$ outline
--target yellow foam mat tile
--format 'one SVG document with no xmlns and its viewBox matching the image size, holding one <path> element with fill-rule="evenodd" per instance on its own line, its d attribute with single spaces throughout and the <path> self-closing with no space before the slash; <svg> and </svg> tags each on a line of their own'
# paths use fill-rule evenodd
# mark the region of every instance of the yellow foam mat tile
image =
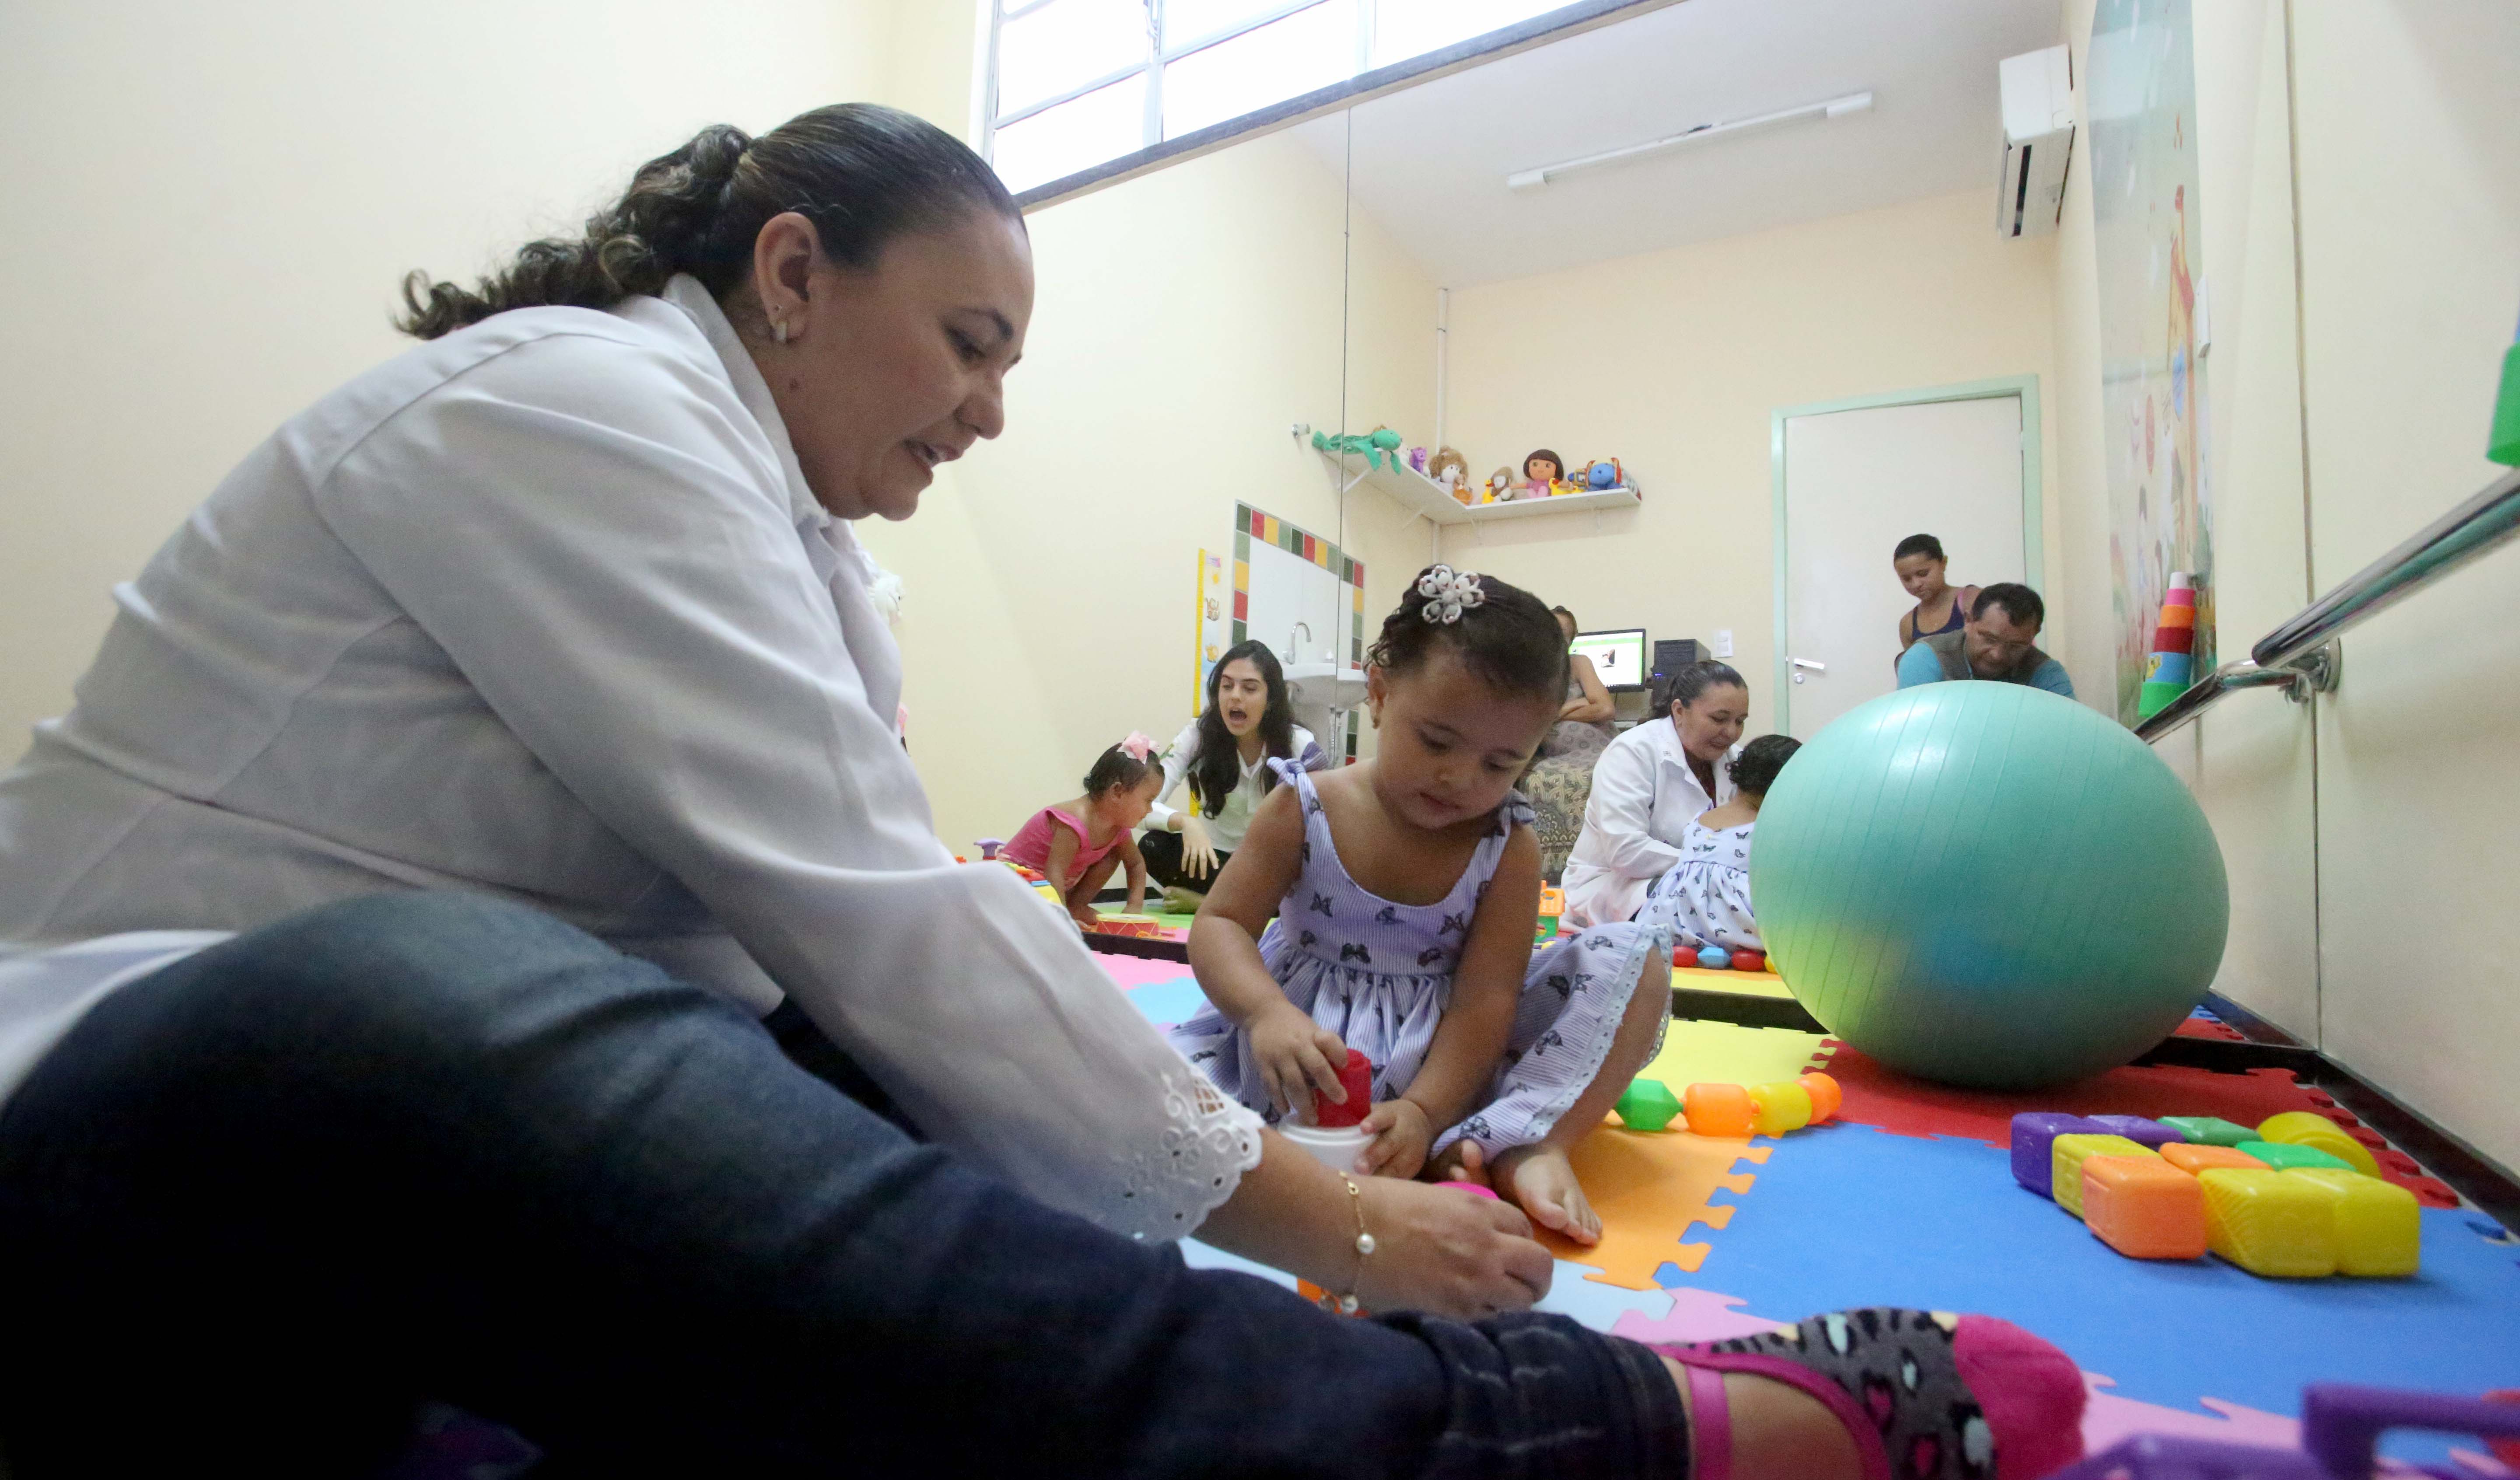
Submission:
<svg viewBox="0 0 2520 1480">
<path fill-rule="evenodd" d="M 1676 1019 L 1669 1025 L 1661 1050 L 1639 1076 L 1660 1080 L 1676 1095 L 1683 1094 L 1688 1084 L 1702 1082 L 1737 1083 L 1745 1086 L 1793 1079 L 1814 1067 L 1822 1056 L 1822 1035 L 1782 1028 L 1748 1027 L 1716 1021 Z"/>
<path fill-rule="evenodd" d="M 1671 982 L 1675 987 L 1746 996 L 1787 999 L 1792 995 L 1777 974 L 1765 971 L 1751 972 L 1728 969 L 1718 970 L 1691 966 L 1675 968 Z"/>
</svg>

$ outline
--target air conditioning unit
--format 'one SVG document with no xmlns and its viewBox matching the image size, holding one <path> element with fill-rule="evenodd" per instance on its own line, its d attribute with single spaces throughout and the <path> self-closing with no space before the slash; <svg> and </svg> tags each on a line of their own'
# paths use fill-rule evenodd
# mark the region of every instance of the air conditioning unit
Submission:
<svg viewBox="0 0 2520 1480">
<path fill-rule="evenodd" d="M 1999 232 L 2006 238 L 2046 235 L 2057 229 L 2075 133 L 2070 49 L 2060 45 L 2001 61 L 1999 73 L 2002 137 L 1998 207 Z"/>
</svg>

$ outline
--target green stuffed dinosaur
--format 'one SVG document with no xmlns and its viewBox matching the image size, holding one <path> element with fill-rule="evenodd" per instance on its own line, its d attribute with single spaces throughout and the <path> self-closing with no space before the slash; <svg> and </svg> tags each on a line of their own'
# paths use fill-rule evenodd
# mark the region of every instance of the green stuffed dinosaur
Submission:
<svg viewBox="0 0 2520 1480">
<path fill-rule="evenodd" d="M 1400 465 L 1398 450 L 1403 440 L 1400 433 L 1383 426 L 1369 434 L 1354 434 L 1332 437 L 1317 430 L 1312 434 L 1311 443 L 1317 450 L 1340 455 L 1361 454 L 1367 458 L 1370 467 L 1377 471 L 1383 467 L 1383 457 L 1389 453 L 1394 468 Z"/>
</svg>

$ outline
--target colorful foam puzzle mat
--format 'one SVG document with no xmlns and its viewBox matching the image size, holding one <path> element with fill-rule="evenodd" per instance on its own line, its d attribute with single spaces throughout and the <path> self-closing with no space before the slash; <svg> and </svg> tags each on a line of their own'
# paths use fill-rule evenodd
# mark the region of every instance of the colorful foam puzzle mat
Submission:
<svg viewBox="0 0 2520 1480">
<path fill-rule="evenodd" d="M 1838 1121 L 1782 1136 L 1736 1141 L 1628 1131 L 1612 1119 L 1580 1143 L 1573 1158 L 1606 1229 L 1597 1246 L 1552 1239 L 1558 1274 L 1543 1308 L 1640 1340 L 1710 1340 L 1754 1332 L 1822 1310 L 1874 1303 L 1976 1311 L 2008 1319 L 2056 1342 L 2082 1366 L 2092 1397 L 2084 1437 L 2093 1452 L 2138 1432 L 2281 1446 L 2295 1443 L 2299 1392 L 2308 1381 L 2347 1381 L 2472 1394 L 2520 1385 L 2520 1241 L 2318 1092 L 2277 1068 L 2229 1073 L 2168 1064 L 2121 1069 L 2052 1092 L 2010 1097 L 1906 1080 L 1822 1034 L 1678 1019 L 1645 1073 L 1678 1091 L 1699 1080 L 1757 1084 L 1822 1066 L 1845 1090 Z M 2010 1115 L 2031 1108 L 2088 1114 L 2210 1115 L 2253 1127 L 2283 1110 L 2321 1113 L 2374 1151 L 2387 1177 L 2422 1198 L 2422 1269 L 2408 1279 L 2265 1280 L 2216 1260 L 2148 1262 L 2122 1258 L 2063 1209 L 2015 1186 L 2008 1164 Z M 1115 981 L 1152 1021 L 1178 1022 L 1205 1001 L 1181 964 L 1102 956 Z M 2404 1434 L 2385 1446 L 2392 1458 L 2436 1464 L 2452 1458 L 2481 1476 L 2508 1473 L 2449 1440 Z M 1183 1249 L 1191 1263 L 1292 1280 L 1191 1241 Z M 2183 1035 L 2236 1037 L 2201 1015 Z M 1717 987 L 1691 979 L 1751 974 L 1684 970 L 1675 985 Z"/>
</svg>

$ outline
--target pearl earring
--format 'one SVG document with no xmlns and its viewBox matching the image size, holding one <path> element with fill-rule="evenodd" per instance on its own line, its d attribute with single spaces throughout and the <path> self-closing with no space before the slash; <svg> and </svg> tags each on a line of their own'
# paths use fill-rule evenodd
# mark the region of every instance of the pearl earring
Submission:
<svg viewBox="0 0 2520 1480">
<path fill-rule="evenodd" d="M 783 345 L 788 340 L 788 330 L 787 322 L 783 319 L 774 319 L 772 323 L 773 334 L 775 342 Z"/>
</svg>

